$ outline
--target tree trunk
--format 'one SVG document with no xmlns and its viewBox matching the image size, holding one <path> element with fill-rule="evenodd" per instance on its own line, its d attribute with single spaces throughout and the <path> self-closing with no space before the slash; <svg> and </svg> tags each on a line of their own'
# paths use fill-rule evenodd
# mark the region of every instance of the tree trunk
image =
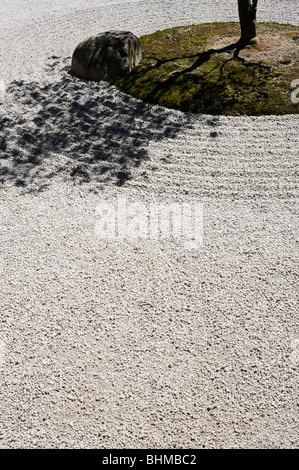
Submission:
<svg viewBox="0 0 299 470">
<path fill-rule="evenodd" d="M 241 37 L 239 41 L 240 45 L 243 47 L 250 44 L 258 44 L 258 39 L 256 36 L 256 14 L 257 4 L 258 0 L 238 0 L 238 6 L 240 22 L 241 30 Z"/>
</svg>

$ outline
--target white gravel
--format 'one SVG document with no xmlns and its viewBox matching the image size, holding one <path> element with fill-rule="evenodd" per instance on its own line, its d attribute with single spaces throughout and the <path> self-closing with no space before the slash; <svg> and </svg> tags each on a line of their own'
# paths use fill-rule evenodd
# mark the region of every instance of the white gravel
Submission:
<svg viewBox="0 0 299 470">
<path fill-rule="evenodd" d="M 80 40 L 98 31 L 125 28 L 139 35 L 176 25 L 223 20 L 237 20 L 236 2 L 194 1 L 69 1 L 1 0 L 0 11 L 1 78 L 6 86 L 5 104 L 0 105 L 0 293 L 1 311 L 0 338 L 0 448 L 245 448 L 298 448 L 298 375 L 299 353 L 298 305 L 298 116 L 234 118 L 184 114 L 144 104 L 103 83 L 90 84 L 68 74 L 70 54 Z M 137 233 L 150 205 L 175 203 L 203 207 L 203 243 L 193 244 L 185 237 L 170 236 L 164 239 L 102 237 L 101 229 L 103 203 L 112 210 L 121 199 L 138 212 L 128 223 Z M 297 1 L 260 0 L 259 19 L 299 24 Z"/>
</svg>

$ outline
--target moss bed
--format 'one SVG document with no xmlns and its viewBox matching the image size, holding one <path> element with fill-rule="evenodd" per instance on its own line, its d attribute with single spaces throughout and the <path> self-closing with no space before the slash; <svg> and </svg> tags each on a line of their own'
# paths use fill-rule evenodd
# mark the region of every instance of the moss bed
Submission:
<svg viewBox="0 0 299 470">
<path fill-rule="evenodd" d="M 211 23 L 173 28 L 140 37 L 143 58 L 139 66 L 129 74 L 115 78 L 110 82 L 124 92 L 147 102 L 186 112 L 238 116 L 236 115 L 272 115 L 295 114 L 299 113 L 299 105 L 291 102 L 292 81 L 299 78 L 299 27 L 272 23 L 258 23 L 259 46 L 248 46 L 238 54 L 242 60 L 233 59 L 233 51 L 208 54 L 204 51 L 221 49 L 237 41 L 240 35 L 239 23 Z"/>
</svg>

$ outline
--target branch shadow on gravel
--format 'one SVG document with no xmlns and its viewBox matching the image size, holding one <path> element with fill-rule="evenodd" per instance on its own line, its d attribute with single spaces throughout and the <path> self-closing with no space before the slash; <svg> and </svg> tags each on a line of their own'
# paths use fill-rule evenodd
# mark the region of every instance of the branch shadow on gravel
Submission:
<svg viewBox="0 0 299 470">
<path fill-rule="evenodd" d="M 79 79 L 70 73 L 70 58 L 63 59 L 53 56 L 48 61 L 46 68 L 49 80 L 45 83 L 20 81 L 13 81 L 7 88 L 7 104 L 0 108 L 0 187 L 13 185 L 22 188 L 26 192 L 38 192 L 47 188 L 54 178 L 58 177 L 76 184 L 89 184 L 91 190 L 102 189 L 107 182 L 121 186 L 134 177 L 134 170 L 149 158 L 148 145 L 151 141 L 157 142 L 169 138 L 175 138 L 180 131 L 188 126 L 192 127 L 192 116 L 187 114 L 178 115 L 166 109 L 153 106 L 133 99 L 104 82 L 97 83 Z"/>
</svg>

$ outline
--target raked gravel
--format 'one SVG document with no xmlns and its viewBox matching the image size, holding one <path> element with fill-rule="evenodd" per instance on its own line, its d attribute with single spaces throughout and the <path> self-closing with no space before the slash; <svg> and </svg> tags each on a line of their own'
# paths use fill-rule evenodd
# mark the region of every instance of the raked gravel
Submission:
<svg viewBox="0 0 299 470">
<path fill-rule="evenodd" d="M 298 375 L 299 353 L 298 304 L 298 116 L 236 118 L 186 114 L 144 104 L 103 83 L 91 84 L 69 75 L 70 55 L 79 41 L 96 32 L 111 29 L 127 29 L 138 35 L 177 25 L 237 19 L 236 2 L 192 1 L 68 1 L 0 0 L 0 41 L 1 75 L 6 87 L 5 103 L 0 106 L 1 187 L 0 192 L 0 394 L 0 447 L 5 448 L 278 448 L 298 448 Z M 158 218 L 150 218 L 150 211 L 158 205 L 199 211 L 195 224 L 200 231 L 177 237 L 174 217 L 166 238 L 136 237 L 143 223 L 150 221 L 149 235 Z M 260 1 L 259 19 L 299 24 L 297 1 Z M 117 225 L 124 215 L 114 211 L 125 202 L 131 215 L 123 226 Z M 121 238 L 112 237 L 114 220 Z M 103 226 L 104 210 L 112 212 Z M 124 226 L 131 229 L 124 237 Z"/>
</svg>

